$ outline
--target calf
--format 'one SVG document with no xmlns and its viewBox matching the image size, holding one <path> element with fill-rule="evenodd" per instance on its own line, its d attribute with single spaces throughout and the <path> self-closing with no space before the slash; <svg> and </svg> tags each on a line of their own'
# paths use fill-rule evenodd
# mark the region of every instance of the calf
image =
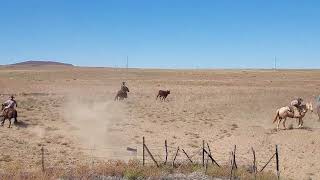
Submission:
<svg viewBox="0 0 320 180">
<path fill-rule="evenodd" d="M 156 100 L 157 100 L 159 96 L 160 100 L 165 100 L 167 97 L 169 93 L 170 95 L 170 90 L 165 91 L 163 90 L 159 90 L 158 94 L 156 98 Z"/>
</svg>

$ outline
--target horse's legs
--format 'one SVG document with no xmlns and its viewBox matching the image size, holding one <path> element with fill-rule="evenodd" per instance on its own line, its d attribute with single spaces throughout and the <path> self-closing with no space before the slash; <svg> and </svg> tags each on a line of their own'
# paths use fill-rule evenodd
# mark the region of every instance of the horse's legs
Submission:
<svg viewBox="0 0 320 180">
<path fill-rule="evenodd" d="M 300 127 L 303 128 L 303 119 L 301 118 L 299 118 L 300 123 Z"/>
<path fill-rule="evenodd" d="M 282 119 L 280 117 L 278 120 L 277 126 L 277 130 L 279 130 L 279 125 Z"/>
<path fill-rule="evenodd" d="M 286 129 L 286 124 L 285 126 L 286 121 L 286 117 L 285 119 L 284 117 L 283 124 L 284 129 Z"/>
<path fill-rule="evenodd" d="M 9 120 L 9 124 L 8 128 L 11 128 L 11 118 L 7 119 Z"/>
<path fill-rule="evenodd" d="M 1 126 L 3 126 L 5 121 L 5 119 L 4 117 L 1 123 Z"/>
</svg>

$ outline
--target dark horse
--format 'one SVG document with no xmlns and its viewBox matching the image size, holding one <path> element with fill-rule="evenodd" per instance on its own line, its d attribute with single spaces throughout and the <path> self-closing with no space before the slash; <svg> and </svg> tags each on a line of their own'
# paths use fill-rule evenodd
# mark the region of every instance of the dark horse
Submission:
<svg viewBox="0 0 320 180">
<path fill-rule="evenodd" d="M 114 100 L 116 101 L 117 100 L 121 101 L 119 100 L 125 100 L 123 99 L 127 98 L 127 92 L 130 92 L 128 88 L 125 86 L 123 87 L 122 88 L 122 89 L 118 91 L 116 95 Z"/>
<path fill-rule="evenodd" d="M 11 126 L 11 119 L 14 118 L 14 123 L 17 123 L 17 111 L 13 108 L 9 108 L 5 110 L 1 116 L 0 114 L 0 117 L 4 118 L 3 119 L 1 123 L 1 126 L 3 126 L 6 119 L 8 119 L 9 120 L 9 124 L 8 128 L 12 127 Z M 2 103 L 2 108 L 1 110 L 2 112 L 5 106 Z"/>
</svg>

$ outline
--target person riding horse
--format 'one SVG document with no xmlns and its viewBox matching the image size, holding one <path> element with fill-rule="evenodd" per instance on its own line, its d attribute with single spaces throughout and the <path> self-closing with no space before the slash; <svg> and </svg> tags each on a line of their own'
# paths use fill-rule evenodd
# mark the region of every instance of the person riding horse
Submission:
<svg viewBox="0 0 320 180">
<path fill-rule="evenodd" d="M 18 107 L 17 104 L 16 100 L 15 100 L 13 95 L 11 95 L 8 100 L 3 103 L 2 105 L 6 107 L 3 108 L 3 113 L 7 112 L 5 111 L 8 110 L 10 108 L 15 109 L 15 107 Z"/>
<path fill-rule="evenodd" d="M 290 111 L 294 113 L 295 116 L 300 116 L 301 112 L 301 107 L 303 100 L 301 97 L 299 97 L 291 101 L 290 106 L 291 104 Z M 299 111 L 294 111 L 297 110 Z"/>
<path fill-rule="evenodd" d="M 122 82 L 121 89 L 118 91 L 114 100 L 122 100 L 128 97 L 127 94 L 128 91 L 129 93 L 129 88 L 127 87 L 125 82 Z"/>
<path fill-rule="evenodd" d="M 2 110 L 3 110 L 1 115 L 0 116 L 1 117 L 2 117 L 1 127 L 2 126 L 3 126 L 6 119 L 10 120 L 9 121 L 9 129 L 11 126 L 11 119 L 14 118 L 14 123 L 17 123 L 17 119 L 18 115 L 16 109 L 15 111 L 15 107 L 17 107 L 17 103 L 14 99 L 14 98 L 13 94 L 9 99 L 2 104 Z"/>
<path fill-rule="evenodd" d="M 129 90 L 127 86 L 126 87 L 126 82 L 122 82 L 121 89 L 121 90 L 124 94 L 124 98 L 127 98 L 127 92 L 129 92 Z"/>
</svg>

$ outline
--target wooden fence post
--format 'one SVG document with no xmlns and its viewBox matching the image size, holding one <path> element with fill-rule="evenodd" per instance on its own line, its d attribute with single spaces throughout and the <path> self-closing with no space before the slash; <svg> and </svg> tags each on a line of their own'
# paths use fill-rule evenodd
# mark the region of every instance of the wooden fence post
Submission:
<svg viewBox="0 0 320 180">
<path fill-rule="evenodd" d="M 166 165 L 168 157 L 168 153 L 167 140 L 165 140 L 165 154 L 166 152 L 165 163 L 164 164 Z"/>
<path fill-rule="evenodd" d="M 143 162 L 143 167 L 145 164 L 145 138 L 143 135 L 143 146 L 142 150 Z"/>
<path fill-rule="evenodd" d="M 193 162 L 186 152 L 184 151 L 186 150 L 182 149 L 183 153 L 187 156 L 188 160 L 193 164 Z"/>
<path fill-rule="evenodd" d="M 146 145 L 144 145 L 144 147 L 153 161 L 156 165 L 158 168 L 159 166 L 157 162 L 151 153 Z"/>
<path fill-rule="evenodd" d="M 277 174 L 278 180 L 280 179 L 280 175 L 279 164 L 279 158 L 278 149 L 278 145 L 276 145 L 276 164 Z"/>
<path fill-rule="evenodd" d="M 232 180 L 233 176 L 234 160 L 233 158 L 234 158 L 233 152 L 231 152 L 231 169 L 230 176 L 230 180 Z"/>
<path fill-rule="evenodd" d="M 207 142 L 207 146 L 209 154 L 212 155 L 211 152 L 210 148 L 208 143 Z"/>
<path fill-rule="evenodd" d="M 209 154 L 205 149 L 204 151 L 212 161 L 214 163 L 219 167 L 221 166 L 215 161 L 211 155 L 212 154 Z"/>
<path fill-rule="evenodd" d="M 270 162 L 274 157 L 276 154 L 275 152 L 273 155 L 269 160 L 263 167 L 260 171 L 261 173 Z"/>
<path fill-rule="evenodd" d="M 253 160 L 253 167 L 254 179 L 256 179 L 257 170 L 256 159 L 255 151 L 254 150 L 252 146 Z"/>
<path fill-rule="evenodd" d="M 204 161 L 205 151 L 205 146 L 204 148 L 205 144 L 205 142 L 203 139 L 202 150 L 203 148 L 202 155 L 202 162 L 203 168 L 205 165 L 205 161 L 204 163 L 205 159 Z"/>
<path fill-rule="evenodd" d="M 44 159 L 44 148 L 42 145 L 41 150 L 41 158 L 42 170 L 43 174 L 45 172 Z"/>
<path fill-rule="evenodd" d="M 234 165 L 237 170 L 236 156 L 236 145 L 234 145 L 234 150 L 233 155 Z"/>
<path fill-rule="evenodd" d="M 174 168 L 174 164 L 179 151 L 179 145 L 176 152 L 176 153 L 173 160 L 172 165 Z"/>
</svg>

